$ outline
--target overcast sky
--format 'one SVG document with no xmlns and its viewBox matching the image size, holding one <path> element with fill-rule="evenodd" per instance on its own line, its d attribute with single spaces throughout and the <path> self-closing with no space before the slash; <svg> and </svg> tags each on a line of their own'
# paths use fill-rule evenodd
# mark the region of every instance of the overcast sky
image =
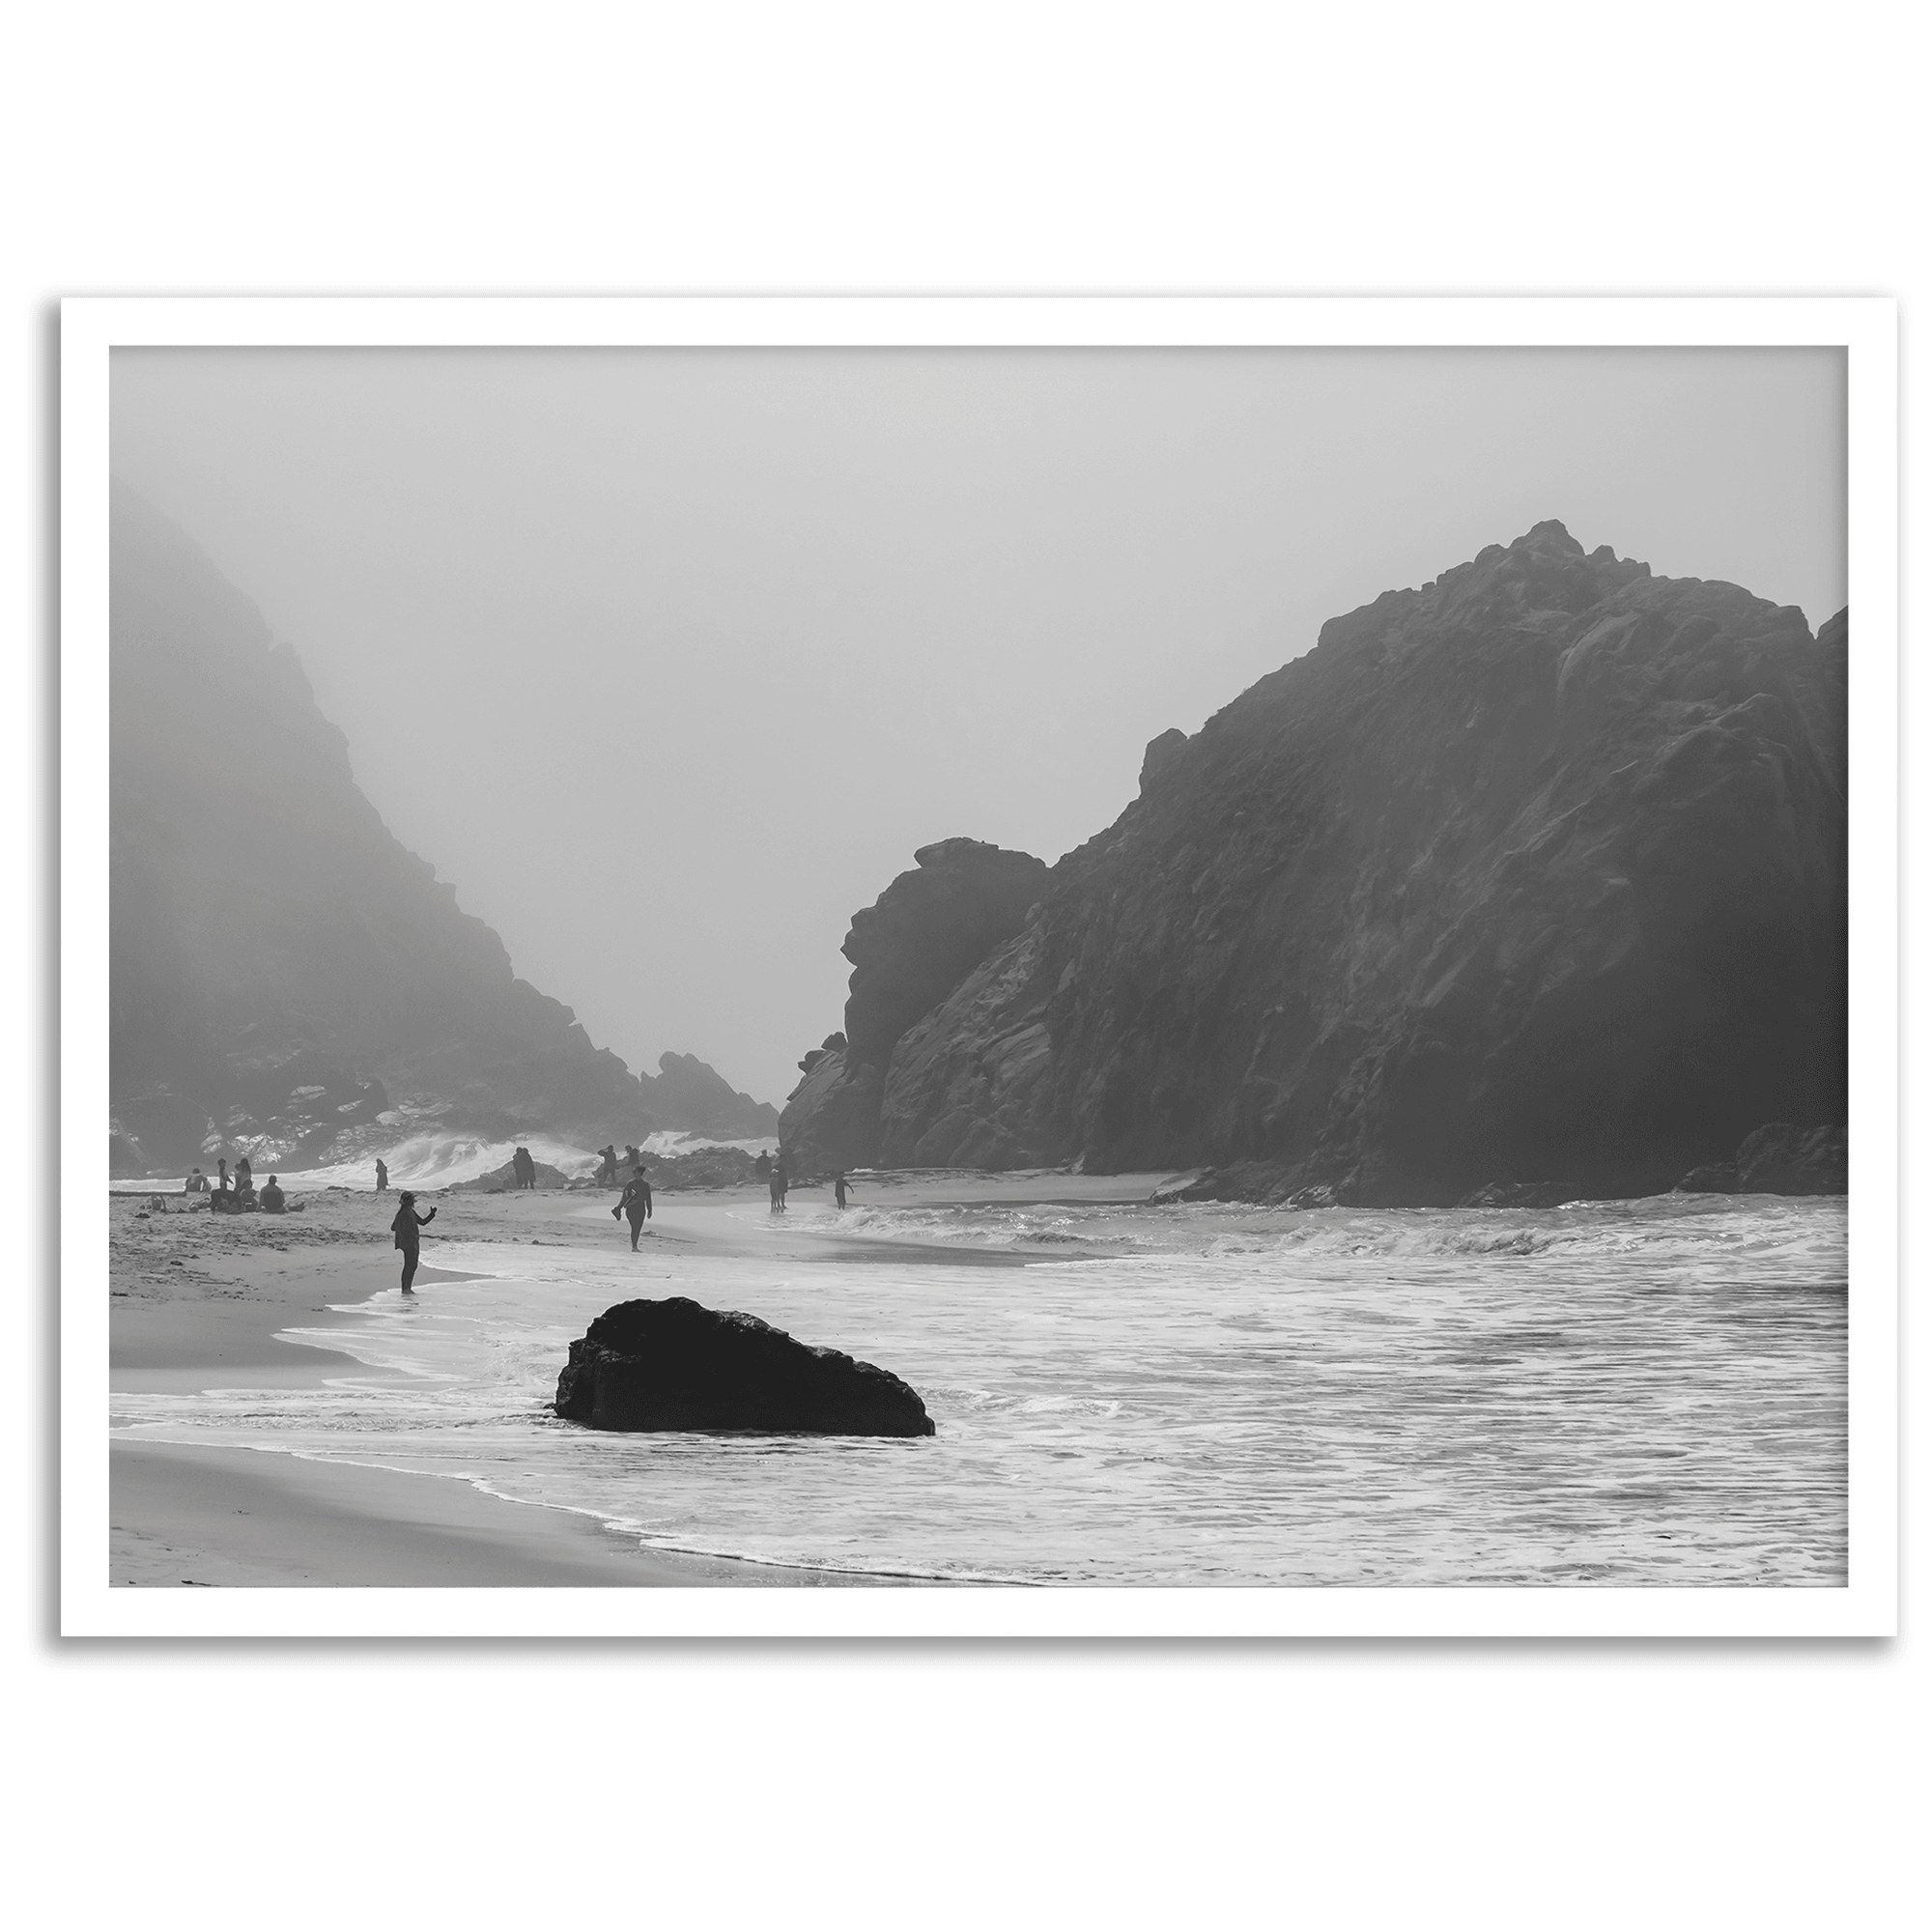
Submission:
<svg viewBox="0 0 1932 1932">
<path fill-rule="evenodd" d="M 1663 574 L 1729 579 L 1819 623 L 1845 603 L 1844 358 L 1834 351 L 117 351 L 112 404 L 113 468 L 193 536 L 296 650 L 385 822 L 502 935 L 520 974 L 575 1008 L 595 1039 L 647 1071 L 665 1048 L 696 1052 L 758 1097 L 781 1102 L 799 1055 L 842 1022 L 845 926 L 929 840 L 964 834 L 1055 858 L 1108 824 L 1133 796 L 1145 742 L 1174 724 L 1190 731 L 1257 678 L 1311 646 L 1323 620 L 1450 567 L 1548 517 Z"/>
</svg>

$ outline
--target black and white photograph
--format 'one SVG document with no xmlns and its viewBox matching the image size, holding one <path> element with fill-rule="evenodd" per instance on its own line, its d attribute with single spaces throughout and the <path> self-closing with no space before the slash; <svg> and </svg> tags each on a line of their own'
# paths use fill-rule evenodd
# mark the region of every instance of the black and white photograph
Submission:
<svg viewBox="0 0 1932 1932">
<path fill-rule="evenodd" d="M 8 1230 L 15 1235 L 13 1916 L 84 1932 L 523 1932 L 581 1917 L 683 1927 L 1155 1932 L 1866 1932 L 1924 1918 L 1925 1321 L 1932 689 L 1921 661 L 1931 286 L 1918 19 L 1895 0 L 1826 8 L 1151 5 L 332 5 L 77 1 L 11 23 L 7 164 L 9 662 Z"/>
<path fill-rule="evenodd" d="M 1510 1599 L 1588 1619 L 1593 1593 L 1843 1600 L 1853 1579 L 1849 1237 L 1862 1141 L 1852 1099 L 1851 688 L 1863 644 L 1850 587 L 1849 349 L 1805 340 L 1609 344 L 119 344 L 106 353 L 105 1514 L 91 1529 L 110 1593 L 511 1591 L 541 1625 L 543 1591 L 781 1592 L 753 1615 L 845 1616 L 811 1592 L 892 1591 L 915 1620 L 1026 1592 L 1148 1592 L 1188 1605 Z"/>
</svg>

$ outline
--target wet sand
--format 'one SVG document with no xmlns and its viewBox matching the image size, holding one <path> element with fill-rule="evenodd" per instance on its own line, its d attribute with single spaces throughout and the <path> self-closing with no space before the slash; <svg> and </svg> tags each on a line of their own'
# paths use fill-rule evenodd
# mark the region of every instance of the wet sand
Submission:
<svg viewBox="0 0 1932 1932">
<path fill-rule="evenodd" d="M 582 1515 L 504 1501 L 458 1481 L 243 1450 L 190 1447 L 118 1437 L 110 1454 L 110 1577 L 116 1586 L 866 1586 L 869 1580 L 645 1550 Z M 110 1388 L 178 1394 L 220 1387 L 291 1387 L 371 1371 L 350 1355 L 282 1334 L 342 1325 L 341 1305 L 398 1291 L 398 1262 L 386 1233 L 395 1196 L 336 1190 L 303 1196 L 298 1180 L 289 1190 L 304 1211 L 277 1216 L 150 1211 L 146 1197 L 120 1195 L 110 1201 Z M 1006 1267 L 1028 1264 L 1024 1255 L 854 1239 L 774 1217 L 747 1222 L 760 1192 L 661 1193 L 642 1238 L 648 1252 Z M 478 1277 L 434 1265 L 439 1237 L 606 1249 L 628 1247 L 628 1230 L 610 1219 L 613 1194 L 555 1191 L 487 1195 L 454 1191 L 418 1197 L 440 1211 L 425 1235 L 417 1289 Z M 1158 1178 L 933 1174 L 867 1178 L 855 1200 L 887 1206 L 996 1199 L 1144 1200 Z M 795 1200 L 822 1203 L 828 1190 L 797 1190 Z"/>
</svg>

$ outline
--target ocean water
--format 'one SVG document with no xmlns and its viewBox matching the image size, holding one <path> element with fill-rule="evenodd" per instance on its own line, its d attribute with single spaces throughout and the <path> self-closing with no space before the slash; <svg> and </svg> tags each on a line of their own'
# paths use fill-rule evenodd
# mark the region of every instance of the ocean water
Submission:
<svg viewBox="0 0 1932 1932">
<path fill-rule="evenodd" d="M 498 1494 L 587 1512 L 646 1545 L 889 1576 L 1072 1584 L 1307 1585 L 1843 1585 L 1847 1566 L 1845 1202 L 1672 1196 L 1541 1211 L 1284 1211 L 1234 1207 L 957 1206 L 792 1209 L 786 1233 L 824 1233 L 824 1260 L 717 1260 L 656 1252 L 440 1242 L 432 1260 L 489 1278 L 430 1285 L 415 1307 L 388 1293 L 314 1338 L 368 1365 L 321 1388 L 112 1398 L 116 1423 L 166 1440 L 240 1444 L 465 1479 Z M 598 1435 L 546 1412 L 569 1341 L 614 1300 L 672 1293 L 753 1313 L 799 1336 L 888 1366 L 922 1392 L 939 1434 L 922 1440 Z M 916 1241 L 959 1259 L 910 1263 L 893 1246 L 857 1260 L 843 1240 Z M 754 1236 L 765 1216 L 751 1206 L 731 1211 Z M 1029 1265 L 985 1264 L 1002 1250 Z"/>
</svg>

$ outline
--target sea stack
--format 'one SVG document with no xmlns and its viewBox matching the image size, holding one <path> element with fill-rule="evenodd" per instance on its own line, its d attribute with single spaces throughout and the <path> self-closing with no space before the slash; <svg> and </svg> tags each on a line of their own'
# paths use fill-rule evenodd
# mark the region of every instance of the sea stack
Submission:
<svg viewBox="0 0 1932 1932">
<path fill-rule="evenodd" d="M 558 1381 L 554 1408 L 558 1417 L 607 1431 L 737 1432 L 908 1437 L 935 1435 L 935 1428 L 919 1395 L 895 1375 L 830 1349 L 810 1347 L 750 1314 L 711 1311 L 688 1297 L 630 1300 L 605 1311 L 575 1343 Z"/>
<path fill-rule="evenodd" d="M 1207 1192 L 1368 1207 L 1451 1207 L 1481 1188 L 1601 1198 L 1662 1192 L 1770 1122 L 1842 1123 L 1846 1107 L 1846 616 L 1821 626 L 1727 582 L 1654 577 L 1646 564 L 1582 546 L 1551 520 L 1419 587 L 1393 591 L 1323 627 L 1317 647 L 1259 682 L 1189 736 L 1167 730 L 1148 745 L 1138 795 L 1113 825 L 1052 867 L 1022 923 L 893 1038 L 875 1100 L 879 1165 L 1002 1167 L 1081 1161 L 1088 1173 L 1214 1166 Z M 1756 1163 L 1772 1177 L 1804 1165 L 1795 1157 Z"/>
</svg>

